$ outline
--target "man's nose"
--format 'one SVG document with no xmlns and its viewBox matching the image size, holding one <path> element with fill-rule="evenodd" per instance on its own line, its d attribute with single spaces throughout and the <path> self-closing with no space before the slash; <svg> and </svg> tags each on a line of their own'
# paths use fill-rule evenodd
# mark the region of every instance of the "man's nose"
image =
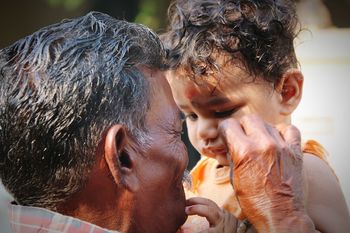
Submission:
<svg viewBox="0 0 350 233">
<path fill-rule="evenodd" d="M 215 140 L 218 136 L 217 122 L 215 120 L 209 119 L 200 119 L 199 122 L 198 129 L 197 127 L 197 132 L 198 136 L 200 139 L 205 141 L 205 144 L 209 144 L 209 142 Z"/>
</svg>

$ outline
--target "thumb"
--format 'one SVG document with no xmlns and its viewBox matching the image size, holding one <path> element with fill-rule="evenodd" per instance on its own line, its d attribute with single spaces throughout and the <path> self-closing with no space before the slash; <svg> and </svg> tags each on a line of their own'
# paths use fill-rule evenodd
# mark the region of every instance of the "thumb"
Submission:
<svg viewBox="0 0 350 233">
<path fill-rule="evenodd" d="M 221 122 L 220 122 L 218 127 L 219 133 L 223 140 L 226 144 L 229 150 L 232 152 L 234 144 L 242 140 L 247 137 L 246 136 L 239 121 L 235 119 L 232 118 L 226 119 Z"/>
<path fill-rule="evenodd" d="M 284 124 L 280 124 L 276 126 L 277 129 L 280 133 L 286 143 L 291 146 L 295 146 L 300 147 L 301 145 L 301 136 L 300 132 L 295 126 L 291 125 Z"/>
</svg>

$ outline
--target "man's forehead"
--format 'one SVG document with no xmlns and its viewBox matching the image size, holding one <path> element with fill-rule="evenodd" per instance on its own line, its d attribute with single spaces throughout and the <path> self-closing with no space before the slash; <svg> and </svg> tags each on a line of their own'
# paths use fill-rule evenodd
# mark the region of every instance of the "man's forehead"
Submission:
<svg viewBox="0 0 350 233">
<path fill-rule="evenodd" d="M 150 103 L 149 116 L 151 121 L 159 121 L 157 123 L 174 124 L 174 122 L 180 120 L 180 112 L 174 101 L 169 84 L 162 73 L 161 76 L 156 77 L 150 80 L 151 87 L 150 90 L 150 97 L 151 95 Z"/>
</svg>

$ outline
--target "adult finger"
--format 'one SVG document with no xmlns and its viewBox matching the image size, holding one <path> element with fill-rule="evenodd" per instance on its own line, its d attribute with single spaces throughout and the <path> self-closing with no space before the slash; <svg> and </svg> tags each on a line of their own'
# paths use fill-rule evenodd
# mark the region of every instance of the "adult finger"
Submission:
<svg viewBox="0 0 350 233">
<path fill-rule="evenodd" d="M 291 158 L 294 158 L 294 161 L 297 161 L 302 162 L 303 152 L 302 154 L 301 143 L 301 136 L 300 132 L 295 126 L 291 125 L 283 124 L 279 124 L 281 125 L 276 126 L 284 140 L 287 145 L 286 145 L 290 152 Z"/>
<path fill-rule="evenodd" d="M 274 126 L 266 123 L 265 126 L 265 127 L 269 134 L 273 139 L 279 146 L 280 148 L 284 146 L 282 145 L 285 145 L 285 143 L 284 139 L 279 130 L 280 129 L 278 129 Z"/>
<path fill-rule="evenodd" d="M 269 132 L 267 128 L 267 123 L 266 123 L 257 115 L 250 114 L 252 115 L 247 115 L 243 116 L 240 120 L 241 127 L 242 127 L 246 135 L 249 136 L 257 135 L 260 137 L 263 135 L 267 135 L 270 133 Z"/>
<path fill-rule="evenodd" d="M 289 145 L 297 146 L 300 147 L 301 143 L 301 136 L 300 132 L 295 126 L 291 125 L 284 124 L 280 124 L 276 126 L 277 130 L 279 131 L 285 142 Z"/>
<path fill-rule="evenodd" d="M 239 121 L 233 118 L 229 118 L 220 122 L 218 128 L 224 137 L 227 137 L 231 135 L 237 135 L 237 137 L 246 137 L 245 133 Z"/>
<path fill-rule="evenodd" d="M 255 146 L 254 145 L 258 148 L 262 149 L 281 148 L 285 143 L 283 138 L 278 130 L 272 125 L 266 122 L 261 118 L 257 115 L 248 115 L 241 118 L 240 122 L 249 140 L 251 148 Z"/>
<path fill-rule="evenodd" d="M 226 144 L 229 149 L 231 156 L 235 146 L 233 145 L 239 146 L 247 142 L 247 137 L 239 121 L 235 119 L 231 118 L 227 119 L 226 119 L 219 123 L 218 129 L 223 140 Z"/>
</svg>

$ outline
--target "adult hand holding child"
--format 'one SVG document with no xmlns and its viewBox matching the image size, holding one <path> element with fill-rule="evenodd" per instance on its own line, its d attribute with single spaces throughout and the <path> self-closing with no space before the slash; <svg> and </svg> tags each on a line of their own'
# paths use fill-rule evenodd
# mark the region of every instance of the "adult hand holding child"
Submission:
<svg viewBox="0 0 350 233">
<path fill-rule="evenodd" d="M 232 182 L 236 195 L 244 214 L 254 226 L 258 232 L 314 232 L 315 228 L 313 222 L 307 214 L 304 206 L 303 163 L 300 133 L 297 128 L 291 125 L 282 124 L 275 127 L 265 122 L 257 116 L 253 115 L 243 116 L 240 120 L 230 118 L 221 122 L 220 127 L 220 131 L 224 138 L 228 147 L 230 159 L 232 160 L 233 164 L 232 170 L 233 174 Z"/>
</svg>

